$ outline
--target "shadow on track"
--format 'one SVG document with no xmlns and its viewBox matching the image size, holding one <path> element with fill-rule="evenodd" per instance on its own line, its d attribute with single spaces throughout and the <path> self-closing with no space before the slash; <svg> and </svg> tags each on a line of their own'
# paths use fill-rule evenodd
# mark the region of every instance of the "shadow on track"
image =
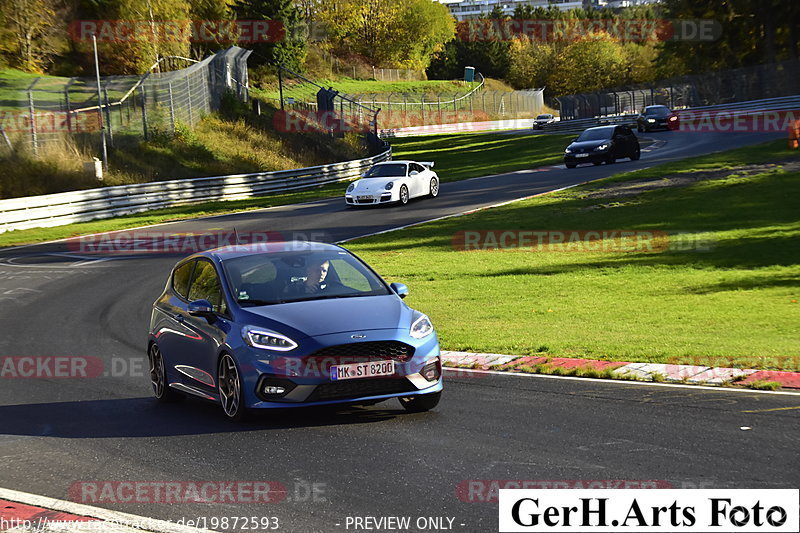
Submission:
<svg viewBox="0 0 800 533">
<path fill-rule="evenodd" d="M 312 407 L 297 409 L 276 409 L 255 413 L 248 423 L 233 423 L 226 420 L 219 406 L 199 400 L 191 399 L 178 404 L 160 405 L 152 398 L 129 398 L 131 399 L 97 400 L 0 406 L 1 433 L 7 435 L 42 436 L 64 438 L 84 438 L 153 437 L 278 430 L 282 429 L 371 423 L 387 421 L 407 414 L 403 409 L 369 408 L 353 406 Z"/>
</svg>

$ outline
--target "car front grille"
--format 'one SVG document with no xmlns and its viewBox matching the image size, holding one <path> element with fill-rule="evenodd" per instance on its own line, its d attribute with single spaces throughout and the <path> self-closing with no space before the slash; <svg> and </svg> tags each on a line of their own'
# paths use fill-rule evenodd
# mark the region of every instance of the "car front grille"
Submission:
<svg viewBox="0 0 800 533">
<path fill-rule="evenodd" d="M 340 364 L 363 362 L 392 360 L 398 362 L 405 362 L 413 357 L 415 349 L 410 345 L 397 341 L 368 341 L 331 346 L 317 351 L 308 357 L 318 359 L 335 360 Z"/>
<path fill-rule="evenodd" d="M 410 392 L 417 390 L 407 378 L 365 378 L 319 384 L 312 394 L 307 398 L 306 402 L 324 401 L 372 396 Z"/>
</svg>

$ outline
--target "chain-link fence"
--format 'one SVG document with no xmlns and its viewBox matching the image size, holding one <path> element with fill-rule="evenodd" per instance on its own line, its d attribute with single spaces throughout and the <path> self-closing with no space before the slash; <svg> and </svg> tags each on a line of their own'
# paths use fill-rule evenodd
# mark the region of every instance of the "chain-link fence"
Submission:
<svg viewBox="0 0 800 533">
<path fill-rule="evenodd" d="M 272 105 L 286 111 L 286 124 L 276 120 L 276 127 L 294 129 L 304 127 L 294 119 L 302 115 L 307 121 L 306 126 L 316 117 L 336 121 L 340 120 L 350 127 L 372 131 L 422 125 L 493 120 L 508 118 L 530 118 L 541 112 L 544 105 L 542 89 L 515 91 L 486 91 L 482 75 L 477 74 L 477 85 L 466 85 L 464 90 L 455 92 L 422 93 L 340 94 L 332 88 L 326 88 L 284 68 L 278 87 L 266 87 L 262 94 L 268 95 Z M 334 97 L 328 109 L 320 99 L 320 90 Z M 325 126 L 329 131 L 341 127 L 337 124 Z"/>
<path fill-rule="evenodd" d="M 331 87 L 325 87 L 285 67 L 279 67 L 278 85 L 277 90 L 265 91 L 257 101 L 262 101 L 278 109 L 273 121 L 276 130 L 283 132 L 295 132 L 318 131 L 340 136 L 348 132 L 355 132 L 365 134 L 372 150 L 379 149 L 384 143 L 377 137 L 377 120 L 380 109 L 371 107 L 338 92 Z"/>
<path fill-rule="evenodd" d="M 159 131 L 174 133 L 179 124 L 193 125 L 210 110 L 219 108 L 222 96 L 227 91 L 232 91 L 242 99 L 248 99 L 248 74 L 246 61 L 251 51 L 233 47 L 198 62 L 187 58 L 165 58 L 156 63 L 145 76 L 113 76 L 97 78 L 35 78 L 4 86 L 6 98 L 1 101 L 0 127 L 3 142 L 7 148 L 17 151 L 29 150 L 35 154 L 70 137 L 81 139 L 84 147 L 96 147 L 99 156 L 103 135 L 111 148 L 119 136 L 134 135 L 147 139 Z M 164 72 L 165 68 L 173 68 L 181 64 L 190 66 L 177 70 Z"/>
<path fill-rule="evenodd" d="M 740 102 L 800 94 L 800 60 L 782 62 L 689 76 L 683 76 L 659 81 L 655 83 L 614 88 L 590 93 L 561 96 L 553 99 L 555 107 L 560 108 L 561 120 L 636 113 L 648 105 L 665 105 L 675 109 Z"/>
</svg>

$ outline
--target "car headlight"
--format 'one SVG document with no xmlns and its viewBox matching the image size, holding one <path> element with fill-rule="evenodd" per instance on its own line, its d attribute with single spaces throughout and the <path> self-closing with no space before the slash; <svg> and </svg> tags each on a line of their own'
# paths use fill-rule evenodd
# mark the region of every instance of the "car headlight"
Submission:
<svg viewBox="0 0 800 533">
<path fill-rule="evenodd" d="M 410 328 L 410 334 L 412 338 L 420 339 L 426 337 L 431 334 L 434 330 L 433 326 L 430 320 L 427 316 L 423 314 L 413 322 Z"/>
<path fill-rule="evenodd" d="M 355 188 L 355 183 L 351 183 L 347 188 L 347 191 L 345 192 L 352 192 Z"/>
<path fill-rule="evenodd" d="M 572 149 L 568 148 L 566 148 L 565 151 L 565 153 L 570 154 L 568 153 L 572 153 Z"/>
<path fill-rule="evenodd" d="M 390 190 L 392 189 L 394 184 L 393 182 L 390 182 L 386 184 L 385 187 L 386 190 Z"/>
<path fill-rule="evenodd" d="M 657 119 L 649 118 L 648 117 L 647 122 L 651 123 L 655 123 Z"/>
<path fill-rule="evenodd" d="M 606 150 L 611 146 L 607 143 L 605 143 L 598 146 L 593 150 L 596 151 L 602 151 Z"/>
<path fill-rule="evenodd" d="M 298 344 L 288 337 L 281 334 L 264 329 L 246 326 L 242 330 L 242 335 L 245 341 L 249 346 L 262 349 L 284 352 L 290 351 L 296 348 Z"/>
</svg>

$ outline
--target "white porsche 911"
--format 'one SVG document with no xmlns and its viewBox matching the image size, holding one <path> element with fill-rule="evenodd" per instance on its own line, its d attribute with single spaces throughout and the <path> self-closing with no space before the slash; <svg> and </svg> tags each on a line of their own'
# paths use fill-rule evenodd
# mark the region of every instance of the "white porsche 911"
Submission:
<svg viewBox="0 0 800 533">
<path fill-rule="evenodd" d="M 422 196 L 436 197 L 439 193 L 439 179 L 436 173 L 431 170 L 434 162 L 394 161 L 388 161 L 373 165 L 366 173 L 362 174 L 362 178 L 350 184 L 345 192 L 345 198 L 347 206 L 371 205 L 392 203 L 407 204 L 410 199 Z"/>
</svg>

